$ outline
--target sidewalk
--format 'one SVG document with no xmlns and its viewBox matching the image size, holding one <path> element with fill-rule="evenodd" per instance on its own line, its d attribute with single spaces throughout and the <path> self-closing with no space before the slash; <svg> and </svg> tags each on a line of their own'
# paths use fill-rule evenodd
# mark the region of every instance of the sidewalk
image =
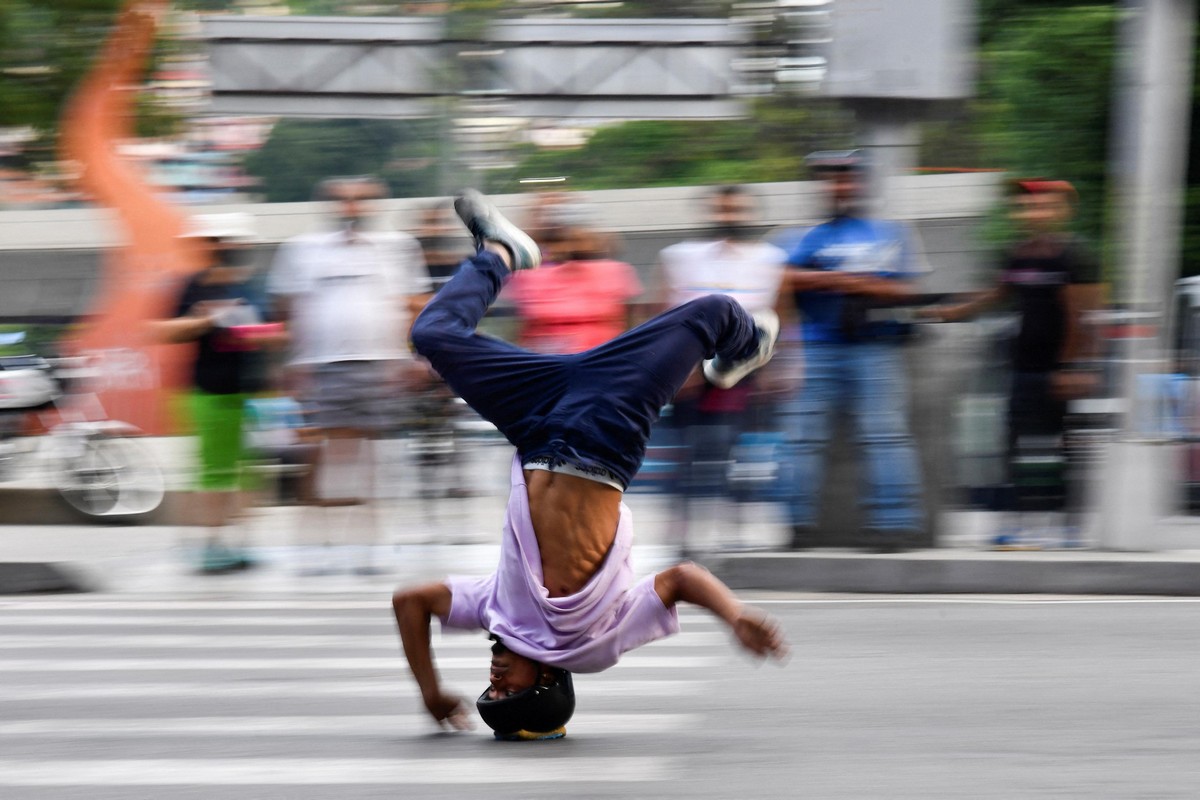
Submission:
<svg viewBox="0 0 1200 800">
<path fill-rule="evenodd" d="M 198 576 L 192 568 L 203 530 L 189 525 L 106 525 L 73 521 L 62 508 L 56 524 L 36 524 L 40 506 L 57 507 L 48 490 L 34 486 L 0 488 L 0 594 L 40 591 L 88 590 L 182 596 L 221 597 L 242 595 L 379 591 L 385 598 L 396 585 L 439 579 L 448 573 L 485 574 L 495 567 L 511 451 L 503 445 L 484 445 L 475 450 L 467 473 L 478 477 L 475 497 L 431 500 L 420 499 L 410 478 L 413 467 L 397 452 L 382 466 L 379 485 L 396 488 L 378 499 L 382 529 L 379 543 L 369 549 L 344 543 L 345 526 L 355 524 L 343 508 L 320 511 L 287 506 L 257 507 L 229 536 L 250 546 L 259 566 L 246 572 L 219 576 Z M 781 551 L 788 532 L 773 505 L 744 505 L 740 541 L 729 551 L 731 525 L 717 514 L 701 515 L 689 541 L 703 563 L 738 590 L 906 593 L 1004 593 L 1200 595 L 1200 548 L 1152 553 L 1126 553 L 1093 551 L 993 552 L 983 548 L 987 540 L 986 514 L 947 514 L 942 548 L 881 556 L 841 550 Z M 626 497 L 635 519 L 635 567 L 640 574 L 663 568 L 677 560 L 679 550 L 668 497 L 634 493 Z M 167 455 L 169 486 L 177 492 L 186 485 L 186 472 L 177 456 Z M 357 575 L 352 569 L 368 562 L 379 574 Z"/>
<path fill-rule="evenodd" d="M 0 594 L 40 591 L 92 590 L 117 593 L 199 597 L 377 591 L 385 598 L 396 585 L 436 580 L 449 573 L 487 574 L 496 564 L 503 497 L 493 496 L 439 503 L 444 512 L 439 520 L 425 519 L 420 504 L 405 500 L 388 506 L 384 543 L 368 550 L 378 574 L 355 575 L 368 549 L 337 543 L 327 548 L 297 540 L 298 507 L 259 508 L 233 535 L 244 536 L 259 565 L 248 572 L 216 576 L 201 576 L 192 570 L 202 530 L 192 527 L 159 526 L 49 525 L 0 527 Z M 737 590 L 904 593 L 1200 595 L 1200 551 L 1125 553 L 1087 551 L 1001 552 L 959 547 L 880 555 L 830 549 L 795 553 L 777 550 L 784 538 L 783 527 L 763 513 L 744 527 L 743 547 L 758 549 L 741 552 L 711 552 L 697 558 Z M 659 496 L 635 495 L 628 498 L 636 520 L 635 568 L 641 574 L 664 568 L 677 560 L 677 549 L 669 540 L 667 506 Z M 310 575 L 319 566 L 327 574 Z"/>
</svg>

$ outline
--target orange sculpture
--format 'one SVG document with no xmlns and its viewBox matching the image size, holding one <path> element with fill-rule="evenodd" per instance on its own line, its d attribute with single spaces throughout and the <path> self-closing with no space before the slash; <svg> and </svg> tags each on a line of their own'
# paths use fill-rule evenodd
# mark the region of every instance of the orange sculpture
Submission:
<svg viewBox="0 0 1200 800">
<path fill-rule="evenodd" d="M 187 349 L 149 343 L 144 330 L 146 321 L 172 315 L 181 276 L 197 270 L 204 264 L 205 254 L 197 240 L 179 238 L 185 217 L 163 189 L 152 186 L 137 166 L 119 155 L 117 145 L 134 137 L 134 104 L 138 83 L 147 64 L 156 32 L 168 8 L 167 0 L 128 0 L 90 73 L 85 77 L 64 109 L 61 127 L 61 153 L 77 167 L 81 188 L 98 203 L 111 209 L 123 232 L 123 244 L 105 254 L 98 294 L 80 328 L 64 344 L 65 351 L 94 358 L 102 379 L 95 388 L 109 416 L 135 424 L 149 433 L 168 433 L 171 426 L 166 399 L 171 389 L 184 385 Z"/>
</svg>

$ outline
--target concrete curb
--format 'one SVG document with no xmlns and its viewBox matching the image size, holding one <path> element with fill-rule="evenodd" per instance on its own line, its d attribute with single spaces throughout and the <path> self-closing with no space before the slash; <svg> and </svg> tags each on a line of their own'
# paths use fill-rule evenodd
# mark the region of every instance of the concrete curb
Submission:
<svg viewBox="0 0 1200 800">
<path fill-rule="evenodd" d="M 193 525 L 199 524 L 193 504 L 189 503 L 190 491 L 169 490 L 157 510 L 144 514 L 120 516 L 98 519 L 90 518 L 70 507 L 55 489 L 39 487 L 0 488 L 0 525 L 45 525 L 116 524 Z"/>
<path fill-rule="evenodd" d="M 871 555 L 828 553 L 755 553 L 718 555 L 703 559 L 706 566 L 734 589 L 863 593 L 903 593 L 1090 594 L 1200 596 L 1200 558 L 1193 556 L 1162 556 L 1127 553 L 996 553 L 939 551 L 926 551 L 891 555 Z"/>
<path fill-rule="evenodd" d="M 91 591 L 91 587 L 76 570 L 66 565 L 37 562 L 0 562 L 0 595 L 7 595 L 41 593 L 73 593 Z"/>
</svg>

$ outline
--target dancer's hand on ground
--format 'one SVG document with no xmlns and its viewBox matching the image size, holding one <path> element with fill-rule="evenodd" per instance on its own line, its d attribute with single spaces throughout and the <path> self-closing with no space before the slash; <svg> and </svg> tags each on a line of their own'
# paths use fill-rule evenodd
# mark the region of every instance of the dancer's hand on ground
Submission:
<svg viewBox="0 0 1200 800">
<path fill-rule="evenodd" d="M 775 620 L 758 609 L 746 608 L 739 615 L 733 625 L 733 631 L 742 647 L 760 657 L 772 657 L 778 660 L 784 659 L 788 653 L 788 645 L 784 639 L 781 627 Z"/>
<path fill-rule="evenodd" d="M 434 696 L 425 698 L 424 703 L 431 716 L 443 727 L 455 730 L 469 730 L 474 728 L 467 708 L 461 697 L 440 692 Z"/>
</svg>

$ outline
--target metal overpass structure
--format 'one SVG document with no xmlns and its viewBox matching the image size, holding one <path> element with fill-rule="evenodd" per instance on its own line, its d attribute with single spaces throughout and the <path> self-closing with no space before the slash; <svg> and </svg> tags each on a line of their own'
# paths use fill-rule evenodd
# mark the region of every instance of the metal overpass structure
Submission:
<svg viewBox="0 0 1200 800">
<path fill-rule="evenodd" d="M 201 36 L 209 52 L 214 114 L 263 114 L 296 117 L 410 118 L 440 115 L 439 100 L 490 101 L 496 116 L 649 119 L 726 118 L 740 115 L 733 64 L 748 41 L 745 28 L 723 19 L 640 20 L 528 19 L 496 22 L 476 41 L 447 40 L 444 22 L 437 18 L 373 18 L 214 16 L 205 19 Z"/>
</svg>

